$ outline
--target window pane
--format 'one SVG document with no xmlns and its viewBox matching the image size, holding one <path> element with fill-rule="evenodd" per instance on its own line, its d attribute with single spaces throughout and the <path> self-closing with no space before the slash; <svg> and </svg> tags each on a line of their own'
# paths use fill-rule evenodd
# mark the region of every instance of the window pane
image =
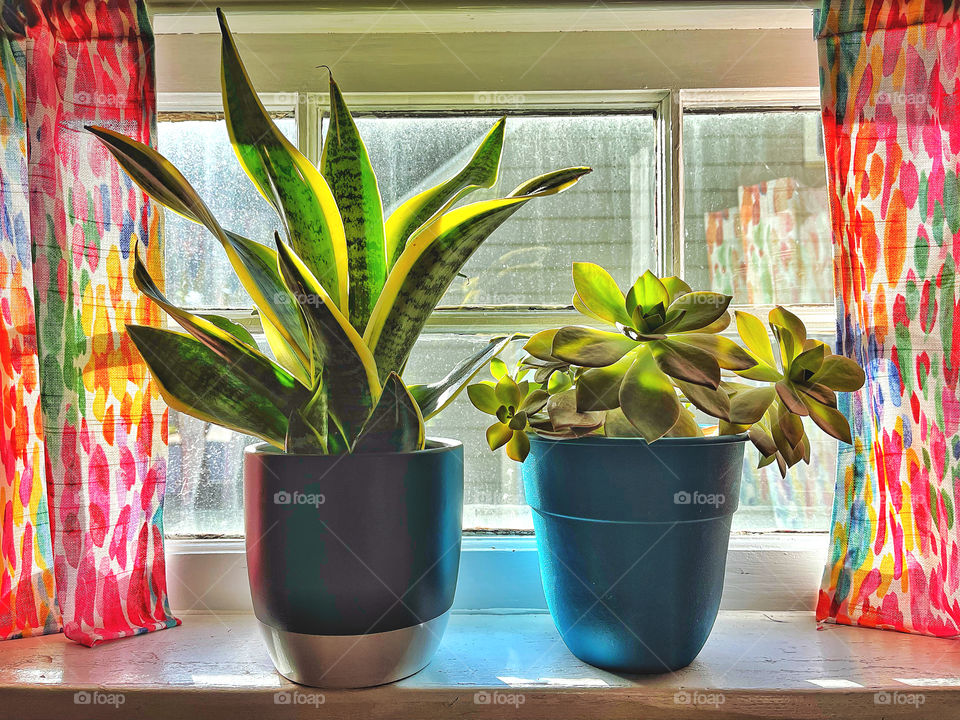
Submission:
<svg viewBox="0 0 960 720">
<path fill-rule="evenodd" d="M 832 251 L 819 112 L 775 112 L 685 114 L 683 120 L 685 263 L 686 278 L 696 286 L 707 287 L 733 295 L 737 304 L 761 304 L 834 303 Z"/>
<path fill-rule="evenodd" d="M 499 180 L 495 188 L 473 192 L 461 204 L 505 195 L 527 179 L 563 167 L 589 165 L 594 171 L 561 196 L 533 200 L 502 225 L 467 263 L 441 302 L 445 305 L 570 305 L 572 295 L 569 280 L 572 261 L 586 259 L 605 265 L 622 283 L 648 267 L 655 267 L 655 126 L 652 114 L 615 115 L 519 116 L 508 119 Z M 386 215 L 408 198 L 453 176 L 465 163 L 497 118 L 493 117 L 380 117 L 362 117 L 357 120 L 379 180 Z"/>
<path fill-rule="evenodd" d="M 212 115 L 210 119 L 158 122 L 159 150 L 178 168 L 197 190 L 223 227 L 260 242 L 272 245 L 274 229 L 279 229 L 277 215 L 255 188 L 241 167 L 230 144 L 225 121 Z M 253 305 L 237 278 L 220 244 L 207 229 L 169 211 L 164 213 L 166 294 L 172 302 L 193 307 L 214 308 L 245 308 Z M 296 143 L 296 123 L 294 118 L 277 118 L 277 125 L 287 137 Z"/>
</svg>

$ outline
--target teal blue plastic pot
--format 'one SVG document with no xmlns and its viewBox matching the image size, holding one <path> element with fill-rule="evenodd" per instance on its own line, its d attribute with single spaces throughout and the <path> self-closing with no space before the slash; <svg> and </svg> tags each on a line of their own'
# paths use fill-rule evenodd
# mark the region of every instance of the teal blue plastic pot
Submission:
<svg viewBox="0 0 960 720">
<path fill-rule="evenodd" d="M 662 673 L 685 667 L 699 654 L 711 631 L 720 605 L 732 514 L 737 508 L 746 435 L 705 438 L 669 438 L 650 444 L 634 438 L 589 438 L 556 441 L 531 435 L 531 452 L 521 469 L 527 502 L 532 507 L 543 587 L 553 620 L 569 650 L 584 662 L 612 671 L 632 673 Z"/>
</svg>

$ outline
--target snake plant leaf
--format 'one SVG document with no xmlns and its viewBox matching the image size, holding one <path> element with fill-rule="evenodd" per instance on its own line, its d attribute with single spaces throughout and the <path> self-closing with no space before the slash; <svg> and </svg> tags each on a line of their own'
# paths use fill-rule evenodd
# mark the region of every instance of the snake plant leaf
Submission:
<svg viewBox="0 0 960 720">
<path fill-rule="evenodd" d="M 746 348 L 755 355 L 759 362 L 775 369 L 776 364 L 769 335 L 766 327 L 759 318 L 752 314 L 736 310 L 735 314 L 738 333 Z"/>
<path fill-rule="evenodd" d="M 158 305 L 187 331 L 222 359 L 230 370 L 247 379 L 263 392 L 274 399 L 274 403 L 286 413 L 303 401 L 308 392 L 291 374 L 257 350 L 255 343 L 251 346 L 209 320 L 184 310 L 169 302 L 153 281 L 136 248 L 135 250 L 133 279 L 138 289 L 153 302 Z"/>
<path fill-rule="evenodd" d="M 428 420 L 442 410 L 454 400 L 462 390 L 491 359 L 495 357 L 513 340 L 515 336 L 499 336 L 491 339 L 488 344 L 472 355 L 466 358 L 442 379 L 433 383 L 407 386 L 420 408 L 424 418 Z"/>
<path fill-rule="evenodd" d="M 667 291 L 669 296 L 668 305 L 681 296 L 692 292 L 692 288 L 683 280 L 675 276 L 670 276 L 661 279 L 661 282 Z"/>
<path fill-rule="evenodd" d="M 745 389 L 736 392 L 730 399 L 730 408 L 727 420 L 731 423 L 748 426 L 759 421 L 776 398 L 777 394 L 773 387 L 764 386 Z"/>
<path fill-rule="evenodd" d="M 676 422 L 663 437 L 702 437 L 703 433 L 694 415 L 686 407 L 681 407 L 680 414 Z"/>
<path fill-rule="evenodd" d="M 718 335 L 702 333 L 687 333 L 682 336 L 682 343 L 693 345 L 710 353 L 717 361 L 722 369 L 731 370 L 744 370 L 754 367 L 757 363 L 755 359 L 732 340 Z"/>
<path fill-rule="evenodd" d="M 386 245 L 382 203 L 377 181 L 367 150 L 331 71 L 329 80 L 330 98 L 330 118 L 320 160 L 320 170 L 329 185 L 341 214 L 346 243 L 349 274 L 349 318 L 356 330 L 362 334 L 382 289 L 387 275 Z"/>
<path fill-rule="evenodd" d="M 627 353 L 637 347 L 638 343 L 622 334 L 610 332 L 582 326 L 568 326 L 559 329 L 554 338 L 552 353 L 561 360 L 583 367 L 603 367 L 615 363 Z"/>
<path fill-rule="evenodd" d="M 231 334 L 238 340 L 254 349 L 260 349 L 252 335 L 245 327 L 226 318 L 215 314 L 202 313 L 197 316 L 211 323 L 217 327 Z"/>
<path fill-rule="evenodd" d="M 349 442 L 356 438 L 380 394 L 380 386 L 373 357 L 357 332 L 350 324 L 327 293 L 297 254 L 276 235 L 279 268 L 288 288 L 300 304 L 312 337 L 314 352 L 322 368 L 324 382 L 329 389 L 328 404 L 330 413 Z"/>
<path fill-rule="evenodd" d="M 364 340 L 373 351 L 381 377 L 402 368 L 427 319 L 463 265 L 486 238 L 509 217 L 530 200 L 559 193 L 575 184 L 580 177 L 589 172 L 589 168 L 571 168 L 549 173 L 523 184 L 508 198 L 474 203 L 442 214 L 411 238 L 390 274 L 364 333 Z"/>
<path fill-rule="evenodd" d="M 538 332 L 531 336 L 524 345 L 522 349 L 527 353 L 535 358 L 548 362 L 555 362 L 556 358 L 552 354 L 553 343 L 557 332 L 556 328 Z"/>
<path fill-rule="evenodd" d="M 217 9 L 222 38 L 221 76 L 224 112 L 229 136 L 239 161 L 256 187 L 282 218 L 294 249 L 342 311 L 346 312 L 348 291 L 347 248 L 343 225 L 335 197 L 323 176 L 310 162 L 278 129 L 253 88 L 222 12 Z"/>
<path fill-rule="evenodd" d="M 860 389 L 865 383 L 865 374 L 862 368 L 852 359 L 842 356 L 832 354 L 825 357 L 820 369 L 810 378 L 810 383 L 823 385 L 834 391 L 849 392 Z"/>
<path fill-rule="evenodd" d="M 670 377 L 715 389 L 719 386 L 721 374 L 720 366 L 716 358 L 709 352 L 693 345 L 683 342 L 679 339 L 664 339 L 650 344 L 659 368 Z"/>
<path fill-rule="evenodd" d="M 436 216 L 446 211 L 458 200 L 475 189 L 492 187 L 496 183 L 501 159 L 506 118 L 500 118 L 484 138 L 466 165 L 450 179 L 418 194 L 406 201 L 391 213 L 385 224 L 387 267 L 388 271 L 392 268 L 411 235 Z"/>
<path fill-rule="evenodd" d="M 811 419 L 825 432 L 829 435 L 848 444 L 852 444 L 851 432 L 848 422 L 844 415 L 838 410 L 815 400 L 805 393 L 801 393 L 801 399 L 809 411 Z"/>
<path fill-rule="evenodd" d="M 673 332 L 682 333 L 702 330 L 724 316 L 733 297 L 718 293 L 701 291 L 686 294 L 676 299 L 669 307 L 667 317 L 671 319 L 681 312 L 685 313 L 681 321 L 672 328 Z"/>
<path fill-rule="evenodd" d="M 495 415 L 500 408 L 502 404 L 498 398 L 493 383 L 487 382 L 482 382 L 471 385 L 467 388 L 468 396 L 472 404 L 479 410 L 488 414 Z"/>
<path fill-rule="evenodd" d="M 296 408 L 290 415 L 288 419 L 288 428 L 285 440 L 284 449 L 286 453 L 307 454 L 327 454 L 327 445 L 325 433 L 326 424 L 322 425 L 324 432 L 322 432 L 305 418 L 302 409 Z"/>
<path fill-rule="evenodd" d="M 623 358 L 608 366 L 588 369 L 581 374 L 577 381 L 577 411 L 582 412 L 605 410 L 611 410 L 620 406 L 619 393 L 624 376 L 633 363 L 634 357 L 633 353 L 627 353 Z"/>
<path fill-rule="evenodd" d="M 713 417 L 720 419 L 729 420 L 730 399 L 722 384 L 719 388 L 714 389 L 674 379 L 674 383 L 681 391 L 687 400 L 700 410 Z"/>
<path fill-rule="evenodd" d="M 485 434 L 488 445 L 491 450 L 497 450 L 508 442 L 514 436 L 514 431 L 506 424 L 499 422 L 495 422 L 488 427 Z"/>
<path fill-rule="evenodd" d="M 643 345 L 638 351 L 634 361 L 624 378 L 620 388 L 620 406 L 626 416 L 648 442 L 653 442 L 666 434 L 679 418 L 681 406 L 672 381 L 659 367 L 651 349 Z"/>
<path fill-rule="evenodd" d="M 276 269 L 276 254 L 271 249 L 222 228 L 191 185 L 176 168 L 153 148 L 105 128 L 88 127 L 89 131 L 96 135 L 138 187 L 160 204 L 194 222 L 204 225 L 220 242 L 241 282 L 259 310 L 278 330 L 279 334 L 302 363 L 308 363 L 306 332 L 295 302 L 289 294 Z M 272 341 L 270 346 L 277 352 Z"/>
<path fill-rule="evenodd" d="M 777 381 L 774 386 L 777 393 L 785 407 L 792 413 L 802 416 L 808 415 L 807 408 L 803 403 L 795 389 L 789 383 L 782 381 Z"/>
<path fill-rule="evenodd" d="M 523 462 L 529 453 L 530 449 L 530 442 L 525 432 L 519 431 L 514 431 L 512 436 L 506 445 L 506 453 L 509 458 L 518 462 Z"/>
<path fill-rule="evenodd" d="M 296 377 L 302 384 L 309 386 L 313 384 L 312 374 L 310 364 L 300 357 L 302 350 L 300 346 L 295 347 L 285 339 L 280 329 L 272 323 L 266 313 L 258 309 L 259 316 L 264 335 L 278 363 Z M 295 307 L 295 301 L 291 296 L 291 301 L 299 315 L 299 309 Z M 304 339 L 304 346 L 310 347 L 309 341 Z M 302 323 L 302 315 L 297 321 Z"/>
<path fill-rule="evenodd" d="M 126 329 L 152 374 L 167 405 L 176 411 L 244 433 L 256 436 L 279 448 L 283 449 L 287 430 L 287 418 L 275 402 L 275 397 L 250 384 L 217 354 L 190 335 L 149 326 L 127 325 Z"/>
<path fill-rule="evenodd" d="M 669 292 L 660 280 L 650 270 L 646 270 L 637 280 L 628 292 L 624 303 L 627 313 L 634 318 L 638 309 L 642 311 L 659 305 L 665 308 L 670 302 L 670 296 Z M 646 328 L 652 331 L 659 327 L 662 322 Z"/>
<path fill-rule="evenodd" d="M 633 323 L 625 306 L 625 298 L 612 276 L 601 266 L 588 262 L 573 262 L 573 279 L 577 296 L 588 311 L 588 314 L 612 324 L 620 323 L 630 327 Z"/>
<path fill-rule="evenodd" d="M 356 441 L 353 451 L 359 453 L 411 452 L 423 449 L 425 441 L 424 420 L 415 400 L 397 374 L 392 372 L 384 383 L 382 392 L 377 403 L 363 427 Z"/>
</svg>

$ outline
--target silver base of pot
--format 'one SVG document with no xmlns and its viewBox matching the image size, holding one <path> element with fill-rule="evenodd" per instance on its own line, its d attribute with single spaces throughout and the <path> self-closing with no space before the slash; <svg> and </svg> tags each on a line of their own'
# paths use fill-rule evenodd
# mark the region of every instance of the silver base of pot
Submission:
<svg viewBox="0 0 960 720">
<path fill-rule="evenodd" d="M 433 619 L 417 625 L 386 632 L 344 636 L 303 634 L 281 630 L 258 621 L 269 654 L 277 671 L 286 678 L 298 684 L 324 688 L 353 688 L 368 687 L 393 682 L 414 674 L 422 669 L 430 662 L 439 646 L 449 618 L 449 611 Z"/>
</svg>

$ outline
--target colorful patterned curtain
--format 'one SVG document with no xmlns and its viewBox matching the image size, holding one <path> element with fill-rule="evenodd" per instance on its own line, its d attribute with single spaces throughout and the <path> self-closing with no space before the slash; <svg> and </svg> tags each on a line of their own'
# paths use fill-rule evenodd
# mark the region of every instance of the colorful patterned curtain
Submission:
<svg viewBox="0 0 960 720">
<path fill-rule="evenodd" d="M 88 645 L 178 624 L 168 608 L 163 559 L 162 502 L 165 483 L 167 416 L 159 394 L 124 331 L 124 323 L 158 324 L 160 315 L 132 287 L 133 244 L 139 242 L 155 277 L 161 277 L 160 214 L 118 169 L 84 126 L 103 125 L 149 143 L 156 139 L 152 36 L 142 0 L 26 0 L 4 1 L 0 39 L 0 311 L 0 572 L 0 639 L 64 630 L 68 637 Z"/>
<path fill-rule="evenodd" d="M 960 634 L 960 530 L 956 524 L 960 486 L 960 400 L 960 296 L 955 275 L 960 247 L 960 207 L 957 174 L 960 163 L 960 0 L 826 0 L 818 19 L 824 129 L 835 251 L 835 273 L 839 309 L 838 351 L 860 361 L 867 373 L 866 388 L 847 399 L 855 445 L 841 448 L 834 508 L 831 548 L 817 610 L 817 619 L 942 636 Z"/>
</svg>

